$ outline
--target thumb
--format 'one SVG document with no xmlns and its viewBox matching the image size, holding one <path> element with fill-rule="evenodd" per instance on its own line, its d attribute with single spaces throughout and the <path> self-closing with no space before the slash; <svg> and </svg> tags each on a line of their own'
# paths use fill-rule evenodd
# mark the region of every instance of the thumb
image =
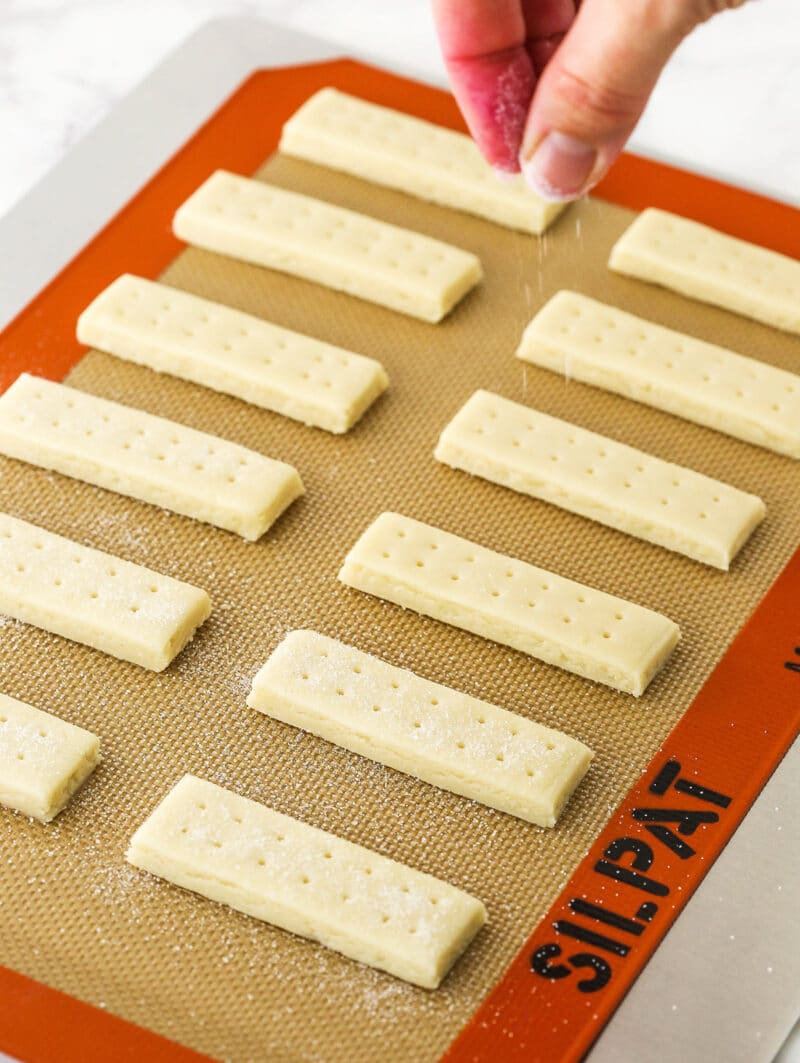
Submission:
<svg viewBox="0 0 800 1063">
<path fill-rule="evenodd" d="M 703 18 L 703 8 L 717 5 L 696 0 L 584 0 L 571 28 L 545 68 L 537 86 L 526 125 L 520 157 L 521 168 L 532 189 L 551 200 L 573 199 L 589 190 L 601 178 L 622 149 L 642 113 L 664 65 L 684 36 Z"/>
</svg>

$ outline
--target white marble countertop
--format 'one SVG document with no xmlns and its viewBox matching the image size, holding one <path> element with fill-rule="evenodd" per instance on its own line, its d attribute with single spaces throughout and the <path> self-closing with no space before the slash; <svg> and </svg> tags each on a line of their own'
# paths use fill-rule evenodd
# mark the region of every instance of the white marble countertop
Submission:
<svg viewBox="0 0 800 1063">
<path fill-rule="evenodd" d="M 406 69 L 430 80 L 444 81 L 427 0 L 408 0 L 395 4 L 357 0 L 235 0 L 69 0 L 0 0 L 0 216 L 169 51 L 202 23 L 217 16 L 258 15 L 365 52 L 391 67 Z M 796 0 L 752 0 L 744 8 L 719 15 L 692 35 L 674 56 L 634 137 L 633 149 L 800 205 L 800 38 Z"/>
</svg>

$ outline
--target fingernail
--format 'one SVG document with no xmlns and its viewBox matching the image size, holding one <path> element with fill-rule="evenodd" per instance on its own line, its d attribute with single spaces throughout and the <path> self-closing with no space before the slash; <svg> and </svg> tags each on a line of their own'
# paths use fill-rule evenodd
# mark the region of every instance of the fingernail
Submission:
<svg viewBox="0 0 800 1063">
<path fill-rule="evenodd" d="M 597 162 L 597 149 L 571 136 L 555 131 L 550 133 L 540 142 L 530 159 L 520 159 L 523 173 L 529 186 L 540 195 L 548 200 L 559 201 L 575 198 L 585 191 Z"/>
<path fill-rule="evenodd" d="M 494 165 L 492 168 L 495 177 L 499 182 L 507 184 L 512 183 L 519 177 L 519 170 L 514 171 Z"/>
</svg>

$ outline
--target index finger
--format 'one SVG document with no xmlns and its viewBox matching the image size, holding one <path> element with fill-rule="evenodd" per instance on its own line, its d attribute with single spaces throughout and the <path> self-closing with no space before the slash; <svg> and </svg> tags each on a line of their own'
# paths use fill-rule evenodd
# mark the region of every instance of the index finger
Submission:
<svg viewBox="0 0 800 1063">
<path fill-rule="evenodd" d="M 472 135 L 483 154 L 496 169 L 511 173 L 519 171 L 518 157 L 528 112 L 536 81 L 536 66 L 545 61 L 574 15 L 574 0 L 433 0 L 434 18 L 453 92 Z"/>
</svg>

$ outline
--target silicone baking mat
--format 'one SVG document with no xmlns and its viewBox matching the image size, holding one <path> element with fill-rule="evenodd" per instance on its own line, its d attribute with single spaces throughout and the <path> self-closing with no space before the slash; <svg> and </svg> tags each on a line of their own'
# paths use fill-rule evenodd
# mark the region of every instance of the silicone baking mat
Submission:
<svg viewBox="0 0 800 1063">
<path fill-rule="evenodd" d="M 155 675 L 14 622 L 0 621 L 1 689 L 92 729 L 103 738 L 105 762 L 69 809 L 47 829 L 6 812 L 0 819 L 0 956 L 9 967 L 213 1056 L 233 1060 L 434 1060 L 445 1051 L 492 989 L 497 987 L 451 1050 L 452 1059 L 579 1057 L 798 731 L 798 563 L 795 559 L 719 668 L 720 657 L 797 547 L 800 513 L 795 462 L 519 362 L 512 355 L 525 322 L 552 293 L 565 286 L 788 369 L 800 366 L 800 339 L 611 274 L 605 266 L 610 246 L 632 218 L 630 209 L 596 198 L 569 209 L 540 241 L 295 160 L 272 157 L 282 122 L 316 89 L 328 84 L 457 128 L 459 119 L 447 94 L 347 61 L 256 74 L 0 338 L 2 382 L 8 384 L 24 368 L 63 378 L 75 386 L 218 434 L 297 465 L 309 491 L 258 544 L 11 460 L 0 460 L 0 507 L 22 518 L 207 588 L 216 608 L 197 637 L 164 674 Z M 188 770 L 454 883 L 485 900 L 491 920 L 437 992 L 426 992 L 135 871 L 122 859 L 129 837 L 171 785 Z M 592 768 L 555 829 L 547 832 L 391 771 L 250 711 L 244 701 L 251 677 L 287 631 L 306 625 L 435 679 L 569 732 L 597 751 Z M 335 580 L 343 556 L 367 524 L 385 508 L 399 511 L 666 613 L 681 624 L 684 639 L 663 674 L 638 701 L 346 588 Z M 770 513 L 727 575 L 437 464 L 430 456 L 440 429 L 478 386 L 487 388 L 763 495 Z M 106 283 L 125 270 L 145 274 L 382 360 L 392 387 L 348 436 L 336 438 L 206 390 L 75 346 L 73 325 L 80 310 Z M 486 279 L 440 326 L 427 325 L 314 285 L 177 244 L 168 227 L 175 208 L 217 166 L 226 166 L 435 236 L 479 253 Z M 647 202 L 675 209 L 782 250 L 793 251 L 789 209 L 653 164 L 627 159 L 598 192 L 636 208 Z M 20 1046 L 46 1044 L 47 998 L 20 1013 Z M 130 1053 L 130 1027 L 94 1019 L 105 1041 Z M 10 978 L 21 1000 L 36 989 Z"/>
</svg>

